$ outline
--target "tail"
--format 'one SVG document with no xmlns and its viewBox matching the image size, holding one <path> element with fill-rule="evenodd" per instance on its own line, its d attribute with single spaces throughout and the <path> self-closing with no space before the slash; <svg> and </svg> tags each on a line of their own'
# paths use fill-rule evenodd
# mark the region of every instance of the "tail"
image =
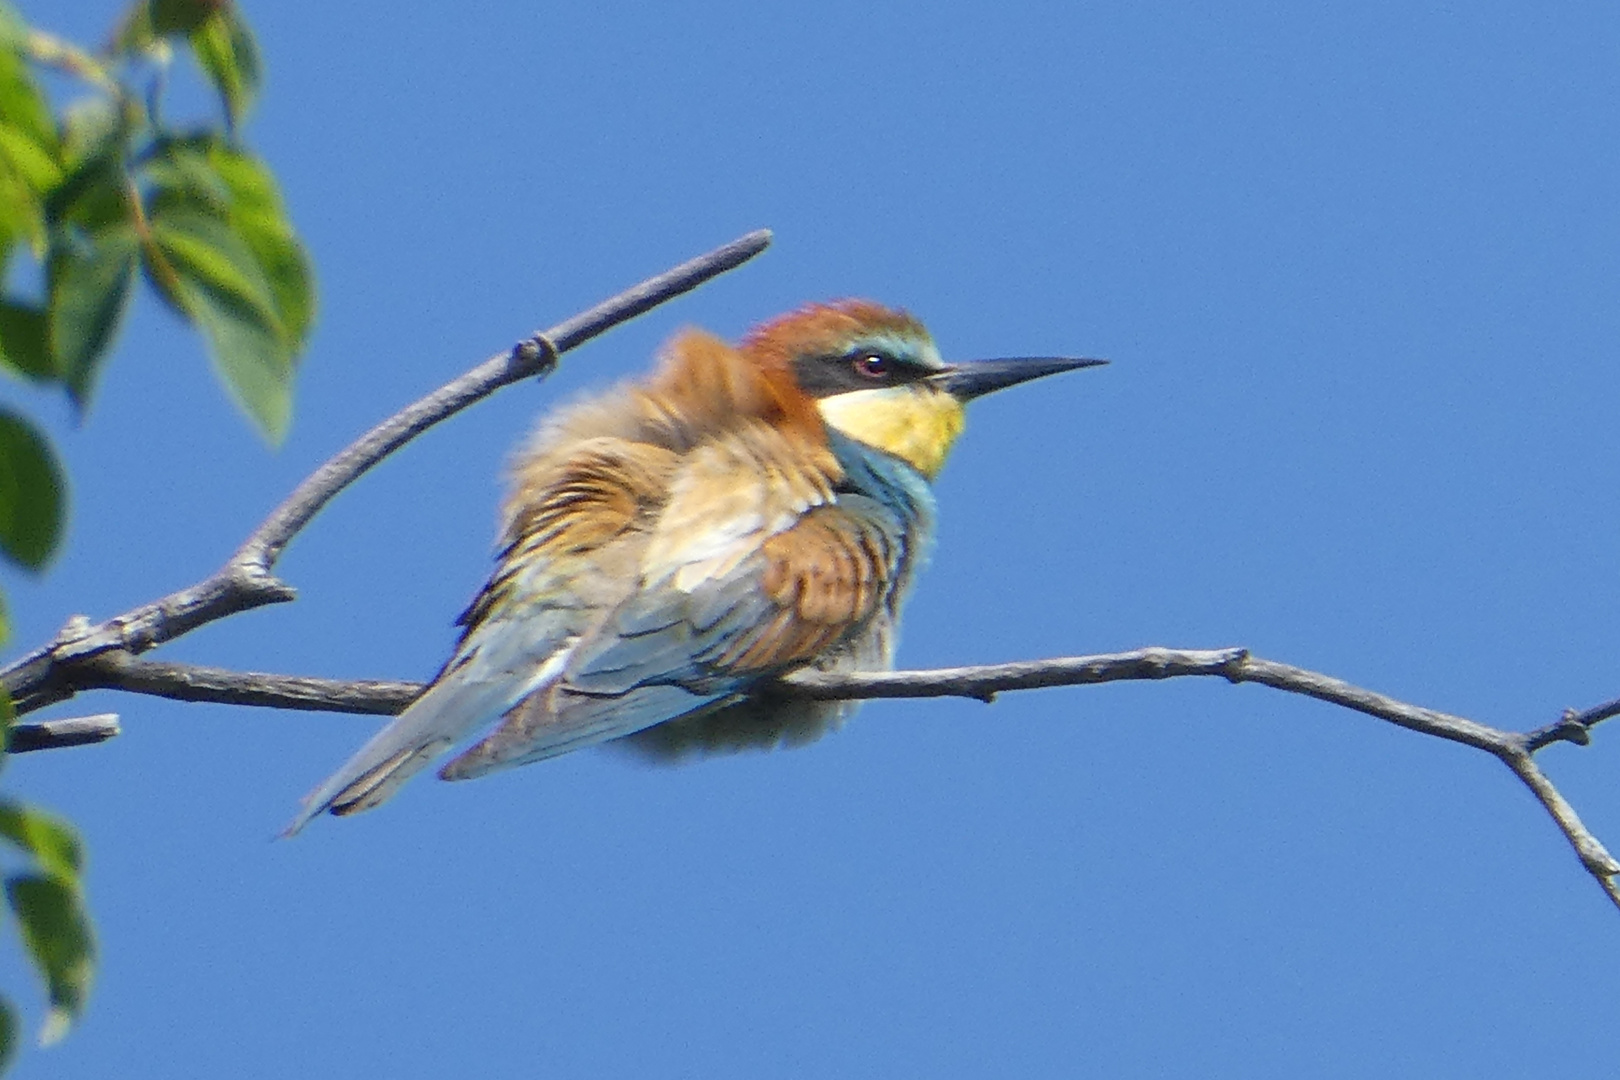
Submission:
<svg viewBox="0 0 1620 1080">
<path fill-rule="evenodd" d="M 533 688 L 531 684 L 513 684 L 480 677 L 489 674 L 473 666 L 455 666 L 369 741 L 340 768 L 304 799 L 299 812 L 280 835 L 290 838 L 316 816 L 327 811 L 340 816 L 371 809 L 390 798 L 404 782 L 478 726 L 498 716 Z"/>
</svg>

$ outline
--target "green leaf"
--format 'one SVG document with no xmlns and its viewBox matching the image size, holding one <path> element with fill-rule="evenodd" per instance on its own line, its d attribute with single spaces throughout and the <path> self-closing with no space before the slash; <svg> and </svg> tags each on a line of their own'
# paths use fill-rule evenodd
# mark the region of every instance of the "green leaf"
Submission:
<svg viewBox="0 0 1620 1080">
<path fill-rule="evenodd" d="M 8 1069 L 14 1058 L 18 1042 L 18 1025 L 14 1011 L 8 1003 L 0 998 L 0 1074 Z"/>
<path fill-rule="evenodd" d="M 159 142 L 145 168 L 145 177 L 152 186 L 148 199 L 148 214 L 155 214 L 171 209 L 191 208 L 219 216 L 228 216 L 231 208 L 232 193 L 211 162 L 206 145 L 197 145 L 195 140 L 177 140 Z"/>
<path fill-rule="evenodd" d="M 72 225 L 84 229 L 93 230 L 119 224 L 133 224 L 134 210 L 131 181 L 116 152 L 116 145 L 104 145 L 103 151 L 78 163 L 45 198 L 46 221 L 52 226 Z"/>
<path fill-rule="evenodd" d="M 121 118 L 115 102 L 107 98 L 93 97 L 75 101 L 67 106 L 63 114 L 62 157 L 71 170 L 94 157 L 116 161 L 119 155 L 119 143 L 124 133 Z"/>
<path fill-rule="evenodd" d="M 152 30 L 159 35 L 190 34 L 225 5 L 221 0 L 150 0 L 148 11 Z"/>
<path fill-rule="evenodd" d="M 230 297 L 241 306 L 252 310 L 277 337 L 282 336 L 272 289 L 252 250 L 243 237 L 224 218 L 183 205 L 155 203 L 150 220 L 150 237 L 166 261 L 175 272 L 218 294 Z"/>
<path fill-rule="evenodd" d="M 81 904 L 78 890 L 52 877 L 24 873 L 7 879 L 6 892 L 30 957 L 46 982 L 50 1010 L 40 1038 L 46 1046 L 59 1040 L 81 1013 L 93 977 L 95 948 L 90 925 Z"/>
<path fill-rule="evenodd" d="M 45 311 L 38 306 L 10 299 L 0 299 L 0 363 L 35 381 L 51 381 L 58 376 L 49 345 L 48 324 Z"/>
<path fill-rule="evenodd" d="M 21 128 L 8 122 L 0 114 L 0 165 L 16 176 L 36 194 L 36 200 L 60 181 L 62 172 L 57 160 L 56 147 L 41 144 Z"/>
<path fill-rule="evenodd" d="M 251 31 L 234 6 L 226 4 L 190 33 L 190 42 L 198 63 L 221 97 L 230 125 L 238 125 L 252 105 L 262 81 L 262 66 L 257 45 Z"/>
<path fill-rule="evenodd" d="M 267 303 L 293 354 L 303 350 L 313 319 L 315 304 L 310 263 L 288 220 L 273 175 L 260 160 L 215 138 L 193 137 L 168 141 L 159 148 L 146 170 L 151 186 L 147 213 L 157 222 L 189 210 L 222 219 L 230 231 L 245 244 L 268 290 Z M 267 297 L 253 295 L 250 302 L 262 303 Z"/>
<path fill-rule="evenodd" d="M 261 310 L 242 304 L 238 298 L 214 290 L 182 272 L 178 289 L 183 305 L 206 334 L 215 368 L 231 397 L 257 425 L 271 444 L 278 444 L 284 436 L 291 416 L 292 357 L 278 330 L 266 322 Z"/>
<path fill-rule="evenodd" d="M 0 839 L 7 840 L 34 859 L 43 873 L 78 889 L 82 865 L 82 849 L 76 832 L 65 820 L 40 809 L 0 799 Z"/>
<path fill-rule="evenodd" d="M 113 145 L 78 164 L 45 201 L 50 233 L 45 257 L 47 338 L 54 370 L 66 382 L 70 397 L 81 410 L 86 406 L 101 362 L 111 343 L 129 295 L 141 245 L 131 181 L 120 160 Z"/>
<path fill-rule="evenodd" d="M 294 353 L 277 314 L 275 292 L 248 242 L 223 219 L 185 207 L 172 207 L 155 212 L 151 223 L 154 252 L 148 251 L 148 273 L 161 283 L 175 304 L 201 328 L 209 343 L 211 358 L 228 392 L 273 444 L 283 438 L 290 416 Z"/>
<path fill-rule="evenodd" d="M 154 217 L 183 207 L 223 217 L 233 232 L 245 242 L 268 285 L 273 313 L 294 353 L 302 349 L 313 321 L 314 299 L 309 261 L 289 222 L 274 177 L 259 159 L 214 137 L 192 136 L 162 143 L 146 170 L 152 185 L 148 214 Z"/>
<path fill-rule="evenodd" d="M 7 410 L 0 410 L 0 552 L 30 569 L 40 569 L 57 547 L 63 527 L 65 478 L 49 445 L 28 420 Z"/>
<path fill-rule="evenodd" d="M 48 336 L 55 369 L 67 383 L 70 396 L 81 409 L 87 404 L 99 366 L 110 345 L 127 302 L 140 250 L 140 238 L 132 225 L 116 225 L 76 236 L 63 231 L 51 246 L 46 263 Z"/>
<path fill-rule="evenodd" d="M 165 298 L 204 332 L 215 367 L 231 396 L 272 442 L 280 441 L 290 417 L 292 373 L 312 319 L 313 299 L 307 258 L 286 221 L 273 178 L 259 161 L 214 139 L 194 137 L 164 143 L 149 167 L 147 274 Z"/>
<path fill-rule="evenodd" d="M 129 55 L 149 49 L 155 44 L 156 40 L 152 25 L 150 0 L 134 0 L 114 26 L 111 36 L 111 50 L 117 55 Z"/>
<path fill-rule="evenodd" d="M 0 120 L 15 128 L 39 145 L 52 157 L 56 156 L 58 145 L 57 128 L 53 113 L 29 67 L 26 53 L 26 38 L 22 37 L 0 44 Z"/>
<path fill-rule="evenodd" d="M 11 3 L 0 0 L 0 46 L 20 51 L 26 44 L 28 27 Z"/>
<path fill-rule="evenodd" d="M 210 148 L 209 160 L 231 194 L 231 218 L 237 230 L 251 248 L 272 288 L 275 310 L 295 353 L 305 345 L 313 321 L 315 302 L 310 262 L 285 215 L 283 203 L 272 173 L 260 160 L 242 151 L 218 144 Z"/>
<path fill-rule="evenodd" d="M 45 241 L 44 197 L 62 178 L 61 146 L 53 116 L 22 55 L 22 40 L 7 39 L 0 47 L 0 241 L 6 244 L 22 238 L 40 252 Z"/>
<path fill-rule="evenodd" d="M 43 219 L 22 180 L 0 168 L 0 267 L 9 262 L 13 247 L 20 241 L 26 242 L 37 251 L 46 234 Z"/>
</svg>

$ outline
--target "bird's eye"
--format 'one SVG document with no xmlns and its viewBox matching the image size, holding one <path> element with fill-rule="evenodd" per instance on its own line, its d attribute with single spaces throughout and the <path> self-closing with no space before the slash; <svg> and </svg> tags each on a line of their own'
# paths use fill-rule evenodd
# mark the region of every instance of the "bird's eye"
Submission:
<svg viewBox="0 0 1620 1080">
<path fill-rule="evenodd" d="M 869 353 L 858 356 L 853 362 L 853 366 L 856 373 L 865 378 L 875 380 L 887 378 L 891 374 L 892 368 L 892 362 L 888 357 L 875 353 Z"/>
</svg>

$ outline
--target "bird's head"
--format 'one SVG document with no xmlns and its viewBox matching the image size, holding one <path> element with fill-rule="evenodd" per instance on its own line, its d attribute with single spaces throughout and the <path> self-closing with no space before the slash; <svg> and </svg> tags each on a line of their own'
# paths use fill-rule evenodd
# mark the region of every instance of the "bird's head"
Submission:
<svg viewBox="0 0 1620 1080">
<path fill-rule="evenodd" d="M 807 306 L 756 327 L 743 341 L 741 351 L 763 367 L 790 371 L 799 389 L 814 400 L 825 425 L 844 435 L 903 459 L 931 480 L 935 477 L 964 425 L 964 404 L 984 394 L 1044 375 L 1105 363 L 1101 360 L 1041 357 L 945 363 L 924 326 L 907 313 L 861 299 Z"/>
</svg>

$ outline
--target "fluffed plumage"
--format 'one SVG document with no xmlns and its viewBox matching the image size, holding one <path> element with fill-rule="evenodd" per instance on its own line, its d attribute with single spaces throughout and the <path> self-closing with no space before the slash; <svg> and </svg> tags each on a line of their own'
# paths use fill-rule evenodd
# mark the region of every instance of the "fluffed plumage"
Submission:
<svg viewBox="0 0 1620 1080">
<path fill-rule="evenodd" d="M 1003 384 L 1096 361 L 999 361 L 945 366 L 923 327 L 906 314 L 862 300 L 807 307 L 757 328 L 735 349 L 709 334 L 688 330 L 669 345 L 657 374 L 561 411 L 543 424 L 513 468 L 496 570 L 459 622 L 465 628 L 453 656 L 426 691 L 305 800 L 289 834 L 326 809 L 340 815 L 370 808 L 471 731 L 498 719 L 494 729 L 440 770 L 444 779 L 466 779 L 614 739 L 654 759 L 809 742 L 843 720 L 853 703 L 794 701 L 753 693 L 764 681 L 797 668 L 878 669 L 890 666 L 899 608 L 934 529 L 931 479 L 961 427 L 962 402 Z"/>
</svg>

